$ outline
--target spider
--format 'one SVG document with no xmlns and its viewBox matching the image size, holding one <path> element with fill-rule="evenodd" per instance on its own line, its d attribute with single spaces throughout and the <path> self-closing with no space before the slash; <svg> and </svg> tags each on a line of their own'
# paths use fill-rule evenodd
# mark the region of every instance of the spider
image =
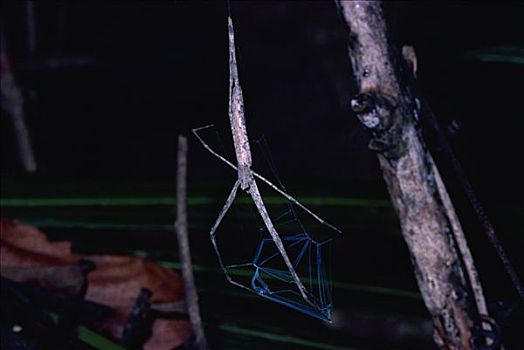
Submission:
<svg viewBox="0 0 524 350">
<path fill-rule="evenodd" d="M 295 236 L 287 236 L 282 239 L 270 217 L 259 190 L 256 179 L 261 181 L 286 198 L 289 202 L 305 211 L 320 223 L 339 233 L 342 231 L 325 221 L 301 204 L 294 198 L 262 176 L 252 170 L 252 155 L 246 127 L 242 89 L 239 82 L 234 39 L 233 23 L 230 17 L 228 18 L 230 79 L 229 84 L 229 117 L 237 162 L 237 166 L 213 150 L 200 136 L 198 132 L 214 126 L 210 125 L 194 129 L 193 132 L 205 149 L 237 171 L 237 179 L 210 232 L 211 241 L 227 280 L 232 284 L 255 293 L 269 299 L 306 313 L 330 321 L 331 298 L 326 295 L 327 279 L 321 271 L 324 269 L 319 249 L 325 242 L 316 242 L 305 232 Z M 251 280 L 251 288 L 232 279 L 228 269 L 233 266 L 226 266 L 222 261 L 216 238 L 216 231 L 237 196 L 239 188 L 249 194 L 252 199 L 270 237 L 261 240 L 257 253 L 253 262 L 245 264 L 255 266 L 255 271 Z M 308 290 L 296 272 L 296 268 L 307 249 L 311 250 L 311 246 L 315 246 L 317 278 L 316 283 L 319 287 L 317 295 Z M 279 291 L 272 290 L 266 281 L 268 276 L 293 285 L 298 289 L 298 293 L 290 289 Z M 279 270 L 265 266 L 266 262 L 278 256 L 283 259 L 287 270 Z M 300 255 L 291 261 L 286 249 L 298 244 L 303 244 Z M 264 247 L 273 243 L 277 251 L 266 257 L 261 254 Z M 289 293 L 301 297 L 302 302 L 290 299 Z"/>
</svg>

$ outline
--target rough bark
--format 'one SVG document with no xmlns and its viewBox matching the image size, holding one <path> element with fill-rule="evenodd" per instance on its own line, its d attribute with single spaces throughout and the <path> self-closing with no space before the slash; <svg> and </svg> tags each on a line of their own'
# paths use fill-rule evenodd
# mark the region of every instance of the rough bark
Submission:
<svg viewBox="0 0 524 350">
<path fill-rule="evenodd" d="M 344 20 L 349 28 L 348 42 L 350 59 L 359 93 L 351 102 L 351 107 L 361 122 L 372 133 L 370 148 L 376 152 L 394 206 L 400 221 L 402 232 L 410 253 L 417 281 L 426 306 L 432 316 L 434 325 L 434 338 L 439 347 L 445 349 L 472 349 L 480 313 L 487 314 L 485 302 L 475 268 L 461 228 L 446 190 L 434 162 L 423 141 L 418 126 L 420 103 L 414 96 L 405 76 L 407 72 L 416 70 L 416 60 L 410 60 L 410 50 L 403 50 L 407 61 L 403 60 L 392 44 L 388 42 L 387 29 L 380 3 L 363 1 L 336 1 Z"/>
<path fill-rule="evenodd" d="M 177 169 L 176 200 L 176 204 L 177 217 L 175 227 L 178 242 L 185 296 L 189 317 L 195 337 L 195 348 L 199 350 L 203 350 L 207 349 L 207 343 L 200 315 L 198 301 L 198 297 L 194 281 L 190 250 L 188 235 L 187 210 L 187 138 L 179 135 L 178 140 Z"/>
</svg>

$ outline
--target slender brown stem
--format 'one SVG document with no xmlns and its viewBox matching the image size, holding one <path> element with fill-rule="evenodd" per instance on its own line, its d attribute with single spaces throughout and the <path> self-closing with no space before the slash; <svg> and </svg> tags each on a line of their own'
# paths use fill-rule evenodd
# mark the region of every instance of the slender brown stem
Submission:
<svg viewBox="0 0 524 350">
<path fill-rule="evenodd" d="M 195 343 L 196 349 L 201 350 L 207 349 L 207 343 L 200 315 L 198 301 L 198 297 L 194 280 L 188 235 L 187 208 L 187 138 L 184 136 L 178 136 L 178 143 L 177 172 L 176 197 L 176 210 L 177 218 L 175 224 L 175 229 L 177 236 L 182 274 L 184 282 L 184 288 L 189 317 L 195 336 Z"/>
</svg>

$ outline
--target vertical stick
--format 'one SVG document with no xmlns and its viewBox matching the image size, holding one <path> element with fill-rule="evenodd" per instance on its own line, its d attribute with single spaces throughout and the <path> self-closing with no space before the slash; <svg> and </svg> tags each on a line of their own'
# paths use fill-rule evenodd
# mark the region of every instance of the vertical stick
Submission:
<svg viewBox="0 0 524 350">
<path fill-rule="evenodd" d="M 434 328 L 434 338 L 439 348 L 449 350 L 470 350 L 478 348 L 474 343 L 478 336 L 479 321 L 488 312 L 476 270 L 459 222 L 441 178 L 417 126 L 420 107 L 413 94 L 413 87 L 408 85 L 401 75 L 406 64 L 414 63 L 412 69 L 416 70 L 416 60 L 402 61 L 395 49 L 396 45 L 388 40 L 390 36 L 379 1 L 351 1 L 335 0 L 349 31 L 347 38 L 349 56 L 359 93 L 351 102 L 351 107 L 363 125 L 370 130 L 372 139 L 369 147 L 377 153 L 382 172 L 399 219 L 403 235 L 409 249 L 417 281 L 426 306 L 433 318 Z M 414 56 L 414 52 L 404 51 L 405 57 Z"/>
<path fill-rule="evenodd" d="M 178 139 L 177 173 L 176 194 L 176 204 L 177 218 L 175 224 L 175 229 L 177 236 L 185 294 L 189 317 L 195 336 L 195 341 L 196 349 L 201 350 L 207 349 L 207 343 L 200 316 L 197 293 L 194 281 L 188 235 L 187 209 L 187 137 L 180 135 Z"/>
<path fill-rule="evenodd" d="M 29 131 L 26 124 L 24 109 L 24 97 L 14 75 L 8 53 L 8 49 L 3 31 L 0 34 L 0 71 L 1 99 L 2 109 L 6 111 L 11 118 L 18 148 L 19 159 L 25 171 L 31 173 L 37 171 L 37 166 L 31 142 Z"/>
</svg>

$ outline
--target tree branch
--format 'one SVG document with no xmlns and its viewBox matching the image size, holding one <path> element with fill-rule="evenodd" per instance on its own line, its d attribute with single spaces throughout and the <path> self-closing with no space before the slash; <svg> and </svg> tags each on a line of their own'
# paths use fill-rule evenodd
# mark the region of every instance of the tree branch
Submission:
<svg viewBox="0 0 524 350">
<path fill-rule="evenodd" d="M 462 229 L 442 180 L 421 136 L 417 125 L 420 112 L 420 103 L 414 98 L 411 87 L 404 83 L 408 70 L 414 76 L 416 61 L 413 50 L 402 50 L 407 61 L 403 60 L 388 40 L 387 29 L 380 3 L 375 1 L 346 1 L 336 0 L 337 4 L 344 20 L 349 28 L 348 42 L 350 59 L 359 93 L 351 102 L 351 107 L 361 122 L 371 133 L 370 149 L 376 151 L 387 186 L 400 222 L 403 235 L 409 249 L 417 281 L 426 306 L 433 318 L 435 340 L 442 349 L 473 349 L 480 315 L 487 313 L 481 286 Z"/>
</svg>

